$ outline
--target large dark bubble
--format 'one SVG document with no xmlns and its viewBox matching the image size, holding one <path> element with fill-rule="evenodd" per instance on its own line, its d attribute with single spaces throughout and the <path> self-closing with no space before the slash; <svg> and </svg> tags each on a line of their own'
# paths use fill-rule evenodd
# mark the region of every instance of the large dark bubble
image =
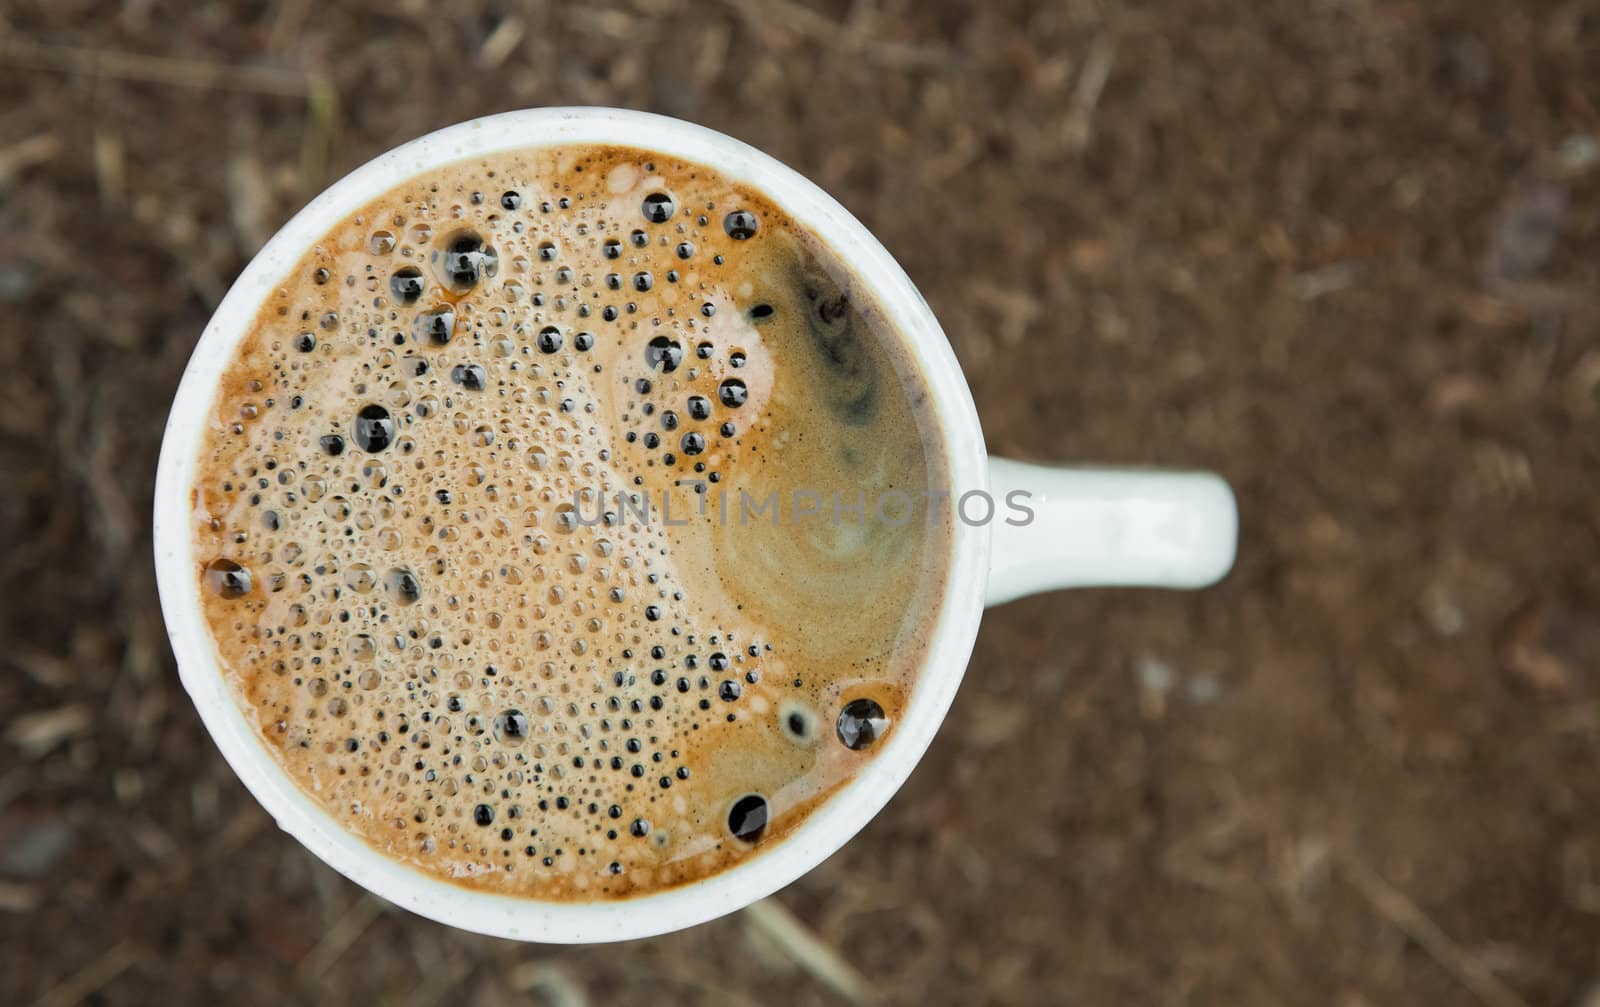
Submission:
<svg viewBox="0 0 1600 1007">
<path fill-rule="evenodd" d="M 727 821 L 730 832 L 737 838 L 747 843 L 755 843 L 760 839 L 768 823 L 769 808 L 766 799 L 756 794 L 748 794 L 736 800 L 729 812 Z"/>
<path fill-rule="evenodd" d="M 352 436 L 358 446 L 369 453 L 381 452 L 392 443 L 394 435 L 394 423 L 387 409 L 379 404 L 370 404 L 359 410 L 352 429 Z"/>
<path fill-rule="evenodd" d="M 443 252 L 434 252 L 433 261 L 442 281 L 455 293 L 464 293 L 474 289 L 483 278 L 496 276 L 498 271 L 498 252 L 477 234 L 469 230 L 454 232 L 447 240 Z"/>
</svg>

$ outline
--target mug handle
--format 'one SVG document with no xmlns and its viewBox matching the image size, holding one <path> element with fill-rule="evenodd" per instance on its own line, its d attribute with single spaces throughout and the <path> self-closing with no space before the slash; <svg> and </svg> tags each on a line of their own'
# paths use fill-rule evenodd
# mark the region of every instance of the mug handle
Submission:
<svg viewBox="0 0 1600 1007">
<path fill-rule="evenodd" d="M 1198 589 L 1219 581 L 1234 564 L 1239 518 L 1234 494 L 1223 478 L 1211 473 L 1129 468 L 1097 468 L 1042 465 L 990 458 L 990 494 L 995 503 L 986 604 L 992 607 L 1037 592 L 1072 587 L 1137 586 Z"/>
</svg>

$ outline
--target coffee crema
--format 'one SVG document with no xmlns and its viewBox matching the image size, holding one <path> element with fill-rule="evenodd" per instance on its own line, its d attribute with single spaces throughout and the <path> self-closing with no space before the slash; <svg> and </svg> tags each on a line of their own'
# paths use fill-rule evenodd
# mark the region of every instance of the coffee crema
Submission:
<svg viewBox="0 0 1600 1007">
<path fill-rule="evenodd" d="M 195 572 L 224 678 L 263 742 L 298 785 L 342 825 L 388 857 L 468 887 L 544 900 L 601 900 L 649 893 L 709 877 L 779 841 L 874 757 L 906 710 L 943 598 L 953 539 L 949 509 L 924 504 L 947 487 L 947 468 L 926 385 L 894 323 L 827 246 L 763 195 L 705 166 L 637 148 L 557 145 L 502 153 L 430 171 L 402 184 L 330 230 L 269 296 L 224 373 L 201 442 L 193 497 Z"/>
</svg>

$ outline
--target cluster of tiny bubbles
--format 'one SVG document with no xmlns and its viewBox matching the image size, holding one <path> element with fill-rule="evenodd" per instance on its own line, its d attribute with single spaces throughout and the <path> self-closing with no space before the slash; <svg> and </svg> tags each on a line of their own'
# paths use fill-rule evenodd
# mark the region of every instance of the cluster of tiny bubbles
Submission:
<svg viewBox="0 0 1600 1007">
<path fill-rule="evenodd" d="M 285 402 L 235 462 L 223 490 L 243 531 L 202 571 L 205 588 L 232 610 L 245 651 L 235 663 L 263 673 L 269 736 L 335 772 L 339 798 L 376 811 L 390 846 L 509 872 L 611 878 L 652 863 L 691 827 L 670 796 L 696 775 L 694 732 L 757 717 L 802 749 L 819 744 L 818 713 L 787 680 L 761 676 L 774 648 L 697 610 L 661 529 L 621 521 L 608 496 L 642 484 L 652 468 L 686 465 L 716 482 L 701 459 L 751 424 L 744 349 L 713 334 L 722 255 L 702 255 L 718 225 L 666 191 L 646 193 L 633 216 L 584 190 L 538 199 L 498 186 L 453 202 L 440 193 L 377 215 L 354 257 L 318 259 L 313 286 L 366 291 L 369 300 L 285 311 L 284 353 L 258 388 Z M 719 840 L 758 844 L 772 815 L 765 794 L 734 793 L 721 806 Z M 861 698 L 841 710 L 834 735 L 847 750 L 867 747 L 888 728 L 882 707 Z M 727 238 L 748 242 L 760 233 L 757 215 L 737 208 L 719 219 Z M 600 428 L 601 390 L 623 394 L 621 430 Z M 753 324 L 774 313 L 761 301 L 746 313 Z"/>
</svg>

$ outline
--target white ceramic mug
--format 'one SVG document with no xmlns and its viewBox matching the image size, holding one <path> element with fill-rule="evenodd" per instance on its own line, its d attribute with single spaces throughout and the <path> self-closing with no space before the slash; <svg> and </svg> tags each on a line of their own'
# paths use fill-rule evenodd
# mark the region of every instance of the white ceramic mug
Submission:
<svg viewBox="0 0 1600 1007">
<path fill-rule="evenodd" d="M 1073 586 L 1134 585 L 1201 588 L 1223 576 L 1232 564 L 1238 524 L 1229 486 L 1211 474 L 1035 466 L 988 458 L 971 394 L 940 325 L 905 273 L 866 228 L 818 187 L 772 158 L 734 139 L 686 122 L 639 112 L 598 108 L 550 108 L 505 113 L 452 126 L 401 146 L 360 167 L 320 195 L 285 225 L 246 267 L 208 324 L 185 371 L 165 430 L 154 503 L 154 540 L 160 598 L 184 685 L 226 760 L 279 825 L 340 873 L 396 905 L 466 930 L 528 941 L 575 943 L 637 938 L 692 926 L 738 909 L 784 887 L 825 859 L 868 823 L 906 779 L 940 726 L 965 670 L 984 607 L 1043 590 Z M 204 622 L 199 594 L 201 559 L 192 553 L 191 497 L 199 440 L 219 376 L 261 305 L 305 252 L 342 219 L 412 176 L 455 162 L 504 150 L 555 144 L 615 144 L 642 147 L 703 164 L 759 189 L 829 244 L 897 322 L 934 394 L 954 495 L 986 490 L 996 502 L 1021 489 L 1036 517 L 1026 525 L 956 520 L 952 566 L 927 661 L 900 722 L 865 768 L 787 837 L 719 874 L 681 887 L 621 902 L 552 903 L 469 890 L 392 861 L 346 830 L 295 784 L 253 731 L 219 672 L 216 652 Z"/>
</svg>

